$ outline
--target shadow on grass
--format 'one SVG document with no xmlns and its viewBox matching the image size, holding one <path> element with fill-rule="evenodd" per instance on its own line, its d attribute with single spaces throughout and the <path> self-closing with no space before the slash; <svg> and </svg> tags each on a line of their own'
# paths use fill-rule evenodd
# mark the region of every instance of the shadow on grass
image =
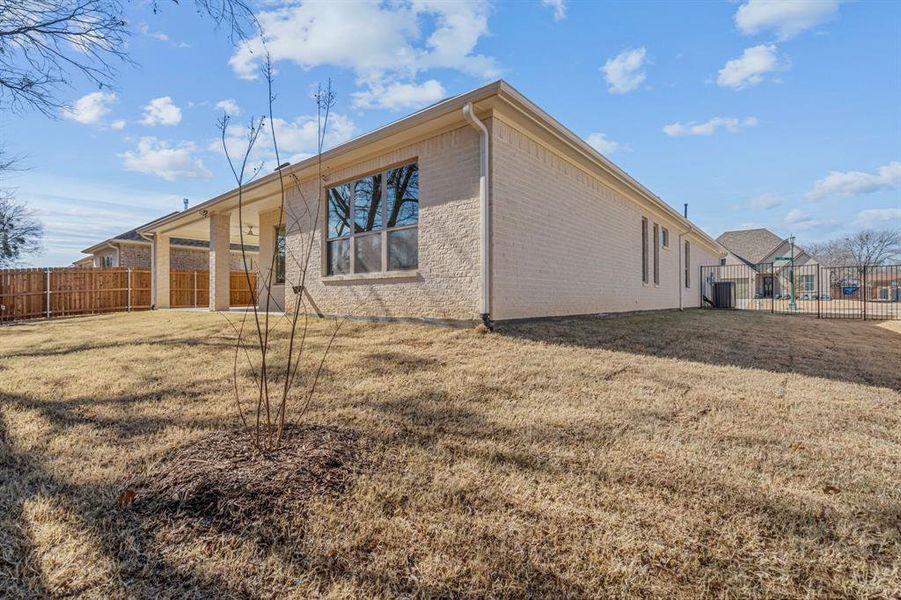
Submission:
<svg viewBox="0 0 901 600">
<path fill-rule="evenodd" d="M 216 348 L 234 350 L 235 340 L 224 338 L 209 337 L 167 338 L 142 338 L 119 342 L 88 342 L 77 344 L 67 344 L 57 347 L 46 347 L 0 354 L 4 358 L 59 358 L 78 353 L 112 349 L 135 348 L 142 346 L 159 346 L 177 348 L 195 347 Z"/>
<path fill-rule="evenodd" d="M 670 311 L 607 317 L 573 317 L 502 324 L 497 331 L 503 336 L 565 346 L 598 349 L 655 357 L 676 359 L 721 366 L 732 366 L 781 373 L 792 373 L 901 390 L 901 336 L 870 322 L 847 320 L 825 320 L 793 315 L 774 315 L 733 311 L 711 311 L 689 310 L 684 312 Z"/>
<path fill-rule="evenodd" d="M 147 597 L 165 596 L 218 597 L 239 595 L 241 590 L 211 575 L 185 569 L 166 559 L 153 539 L 154 532 L 146 530 L 130 511 L 116 508 L 116 498 L 122 490 L 109 485 L 79 485 L 64 481 L 44 465 L 51 457 L 39 451 L 19 452 L 13 449 L 5 432 L 7 427 L 5 417 L 0 412 L 0 530 L 3 552 L 0 556 L 0 595 L 7 597 L 50 597 L 64 595 Z M 114 571 L 109 578 L 99 575 L 91 582 L 77 586 L 58 581 L 50 582 L 40 563 L 40 551 L 53 552 L 54 548 L 37 549 L 31 537 L 24 510 L 26 502 L 45 498 L 66 514 L 66 519 L 77 523 L 99 547 L 101 558 L 109 561 Z M 56 415 L 51 421 L 55 432 L 78 419 Z M 135 426 L 122 423 L 118 429 L 133 431 Z M 82 572 L 94 565 L 77 565 L 77 571 Z M 73 539 L 64 539 L 65 543 L 73 544 Z M 89 540 L 78 539 L 82 545 Z M 54 415 L 56 410 L 44 414 Z"/>
</svg>

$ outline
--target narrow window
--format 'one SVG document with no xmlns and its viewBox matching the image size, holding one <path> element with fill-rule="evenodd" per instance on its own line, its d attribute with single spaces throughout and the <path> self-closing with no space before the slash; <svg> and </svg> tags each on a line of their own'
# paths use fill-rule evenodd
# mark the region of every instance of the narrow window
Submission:
<svg viewBox="0 0 901 600">
<path fill-rule="evenodd" d="M 418 233 L 419 203 L 418 164 L 412 163 L 327 190 L 328 223 L 327 228 L 326 254 L 327 275 L 377 272 L 414 269 L 418 267 Z"/>
<path fill-rule="evenodd" d="M 327 204 L 328 214 L 326 256 L 327 260 L 327 275 L 345 274 L 350 272 L 350 238 L 351 234 L 350 221 L 351 192 L 352 188 L 350 184 L 344 184 L 327 190 Z"/>
<path fill-rule="evenodd" d="M 280 285 L 284 284 L 286 280 L 286 231 L 284 226 L 276 228 L 276 253 L 275 276 L 275 284 Z M 252 260 L 248 257 L 248 261 Z"/>
<path fill-rule="evenodd" d="M 659 236 L 659 226 L 655 223 L 653 227 L 653 276 L 655 285 L 659 285 L 660 281 L 659 254 L 660 243 Z"/>
<path fill-rule="evenodd" d="M 648 283 L 648 255 L 647 251 L 648 233 L 648 221 L 646 218 L 642 218 L 641 227 L 641 265 L 642 283 Z"/>
<path fill-rule="evenodd" d="M 691 262 L 690 257 L 690 243 L 686 239 L 684 247 L 684 266 L 684 284 L 685 288 L 690 288 L 690 266 Z"/>
<path fill-rule="evenodd" d="M 419 194 L 418 165 L 414 163 L 388 172 L 387 224 L 388 230 L 388 270 L 399 270 L 414 269 L 418 267 L 418 240 Z"/>
<path fill-rule="evenodd" d="M 726 266 L 726 261 L 727 259 L 725 257 L 720 259 L 720 265 L 722 266 Z"/>
<path fill-rule="evenodd" d="M 663 229 L 662 227 L 662 246 L 665 248 L 669 248 L 669 233 L 668 229 L 664 227 Z"/>
</svg>

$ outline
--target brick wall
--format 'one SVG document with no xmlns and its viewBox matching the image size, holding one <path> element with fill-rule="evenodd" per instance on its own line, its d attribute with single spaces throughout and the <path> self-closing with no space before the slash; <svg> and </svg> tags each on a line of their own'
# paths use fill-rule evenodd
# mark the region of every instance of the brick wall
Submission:
<svg viewBox="0 0 901 600">
<path fill-rule="evenodd" d="M 323 199 L 319 198 L 316 180 L 301 182 L 302 195 L 293 189 L 288 197 L 287 274 L 286 299 L 289 309 L 296 300 L 289 287 L 300 279 L 300 266 L 313 221 L 306 216 L 304 197 L 314 204 L 310 208 L 313 213 L 319 212 L 319 228 L 315 228 L 308 284 L 310 298 L 322 313 L 363 316 L 420 317 L 462 320 L 478 320 L 479 276 L 479 200 L 478 196 L 479 164 L 478 135 L 471 127 L 465 126 L 366 160 L 351 167 L 330 171 L 327 175 L 331 184 L 417 159 L 420 167 L 419 270 L 414 277 L 398 280 L 374 280 L 324 281 L 323 247 L 321 237 L 321 227 L 326 218 Z"/>
<path fill-rule="evenodd" d="M 605 181 L 602 174 L 590 172 L 554 148 L 551 142 L 527 131 L 527 127 L 495 118 L 492 129 L 492 197 L 493 257 L 492 314 L 497 319 L 671 308 L 679 306 L 679 289 L 684 277 L 679 266 L 681 225 L 664 214 L 645 210 Z M 684 306 L 699 306 L 699 265 L 718 263 L 718 256 L 706 251 L 691 235 L 691 287 L 683 290 Z M 669 249 L 660 249 L 660 285 L 653 283 L 653 223 L 669 229 Z M 648 217 L 649 283 L 642 283 L 641 254 L 641 217 Z"/>
<path fill-rule="evenodd" d="M 170 250 L 170 270 L 209 270 L 209 252 L 205 249 L 195 249 L 172 246 Z M 119 252 L 119 266 L 126 268 L 149 269 L 151 265 L 151 248 L 149 244 L 121 244 Z M 236 271 L 241 270 L 241 253 L 232 251 L 231 256 L 231 270 Z M 95 253 L 95 257 L 105 254 L 115 256 L 115 251 L 110 249 Z M 253 254 L 250 258 L 255 258 Z"/>
</svg>

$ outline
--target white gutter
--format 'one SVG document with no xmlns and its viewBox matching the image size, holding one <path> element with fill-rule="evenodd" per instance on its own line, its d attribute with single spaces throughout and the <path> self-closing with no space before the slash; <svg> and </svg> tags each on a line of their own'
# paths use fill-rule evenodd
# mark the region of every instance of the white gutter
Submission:
<svg viewBox="0 0 901 600">
<path fill-rule="evenodd" d="M 489 199 L 489 133 L 484 123 L 475 116 L 471 102 L 467 102 L 462 109 L 464 118 L 480 133 L 480 177 L 479 186 L 480 208 L 480 264 L 481 268 L 480 287 L 481 296 L 480 307 L 480 312 L 483 322 L 489 329 L 493 329 L 490 314 L 490 226 Z"/>
</svg>

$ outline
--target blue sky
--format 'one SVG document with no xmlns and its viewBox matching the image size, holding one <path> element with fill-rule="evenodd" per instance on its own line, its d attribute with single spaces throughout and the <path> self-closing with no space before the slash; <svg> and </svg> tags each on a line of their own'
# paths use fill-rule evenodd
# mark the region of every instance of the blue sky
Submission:
<svg viewBox="0 0 901 600">
<path fill-rule="evenodd" d="M 267 45 L 276 59 L 278 132 L 288 158 L 310 155 L 315 146 L 313 88 L 331 76 L 338 96 L 330 144 L 361 134 L 439 99 L 502 77 L 676 208 L 687 202 L 691 218 L 714 236 L 728 229 L 762 226 L 803 241 L 817 241 L 866 227 L 901 227 L 901 2 L 816 2 L 670 2 L 480 1 L 445 3 L 423 0 L 385 2 L 260 2 Z M 129 4 L 131 65 L 121 65 L 114 89 L 100 91 L 85 84 L 67 92 L 72 107 L 54 121 L 38 114 L 0 115 L 0 138 L 10 152 L 23 156 L 27 170 L 10 181 L 45 223 L 44 254 L 29 259 L 31 265 L 63 265 L 77 259 L 82 248 L 181 207 L 182 197 L 195 204 L 234 186 L 219 145 L 216 121 L 224 105 L 234 115 L 233 131 L 266 109 L 265 85 L 258 75 L 258 39 L 237 47 L 187 6 L 166 5 L 155 16 L 147 3 Z M 255 158 L 271 165 L 271 152 L 262 146 Z"/>
</svg>

